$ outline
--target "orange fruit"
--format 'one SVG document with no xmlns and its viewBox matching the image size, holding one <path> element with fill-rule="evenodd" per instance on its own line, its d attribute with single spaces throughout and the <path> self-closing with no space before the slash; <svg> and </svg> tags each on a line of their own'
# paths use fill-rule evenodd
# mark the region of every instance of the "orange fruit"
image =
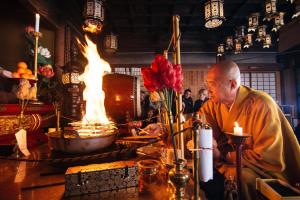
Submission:
<svg viewBox="0 0 300 200">
<path fill-rule="evenodd" d="M 20 78 L 20 74 L 16 72 L 12 72 L 12 77 L 15 78 Z"/>
<path fill-rule="evenodd" d="M 31 79 L 35 80 L 35 76 L 32 74 L 30 76 L 29 74 L 29 79 Z"/>
<path fill-rule="evenodd" d="M 30 75 L 26 74 L 21 74 L 21 78 L 28 79 L 30 78 Z"/>
<path fill-rule="evenodd" d="M 19 62 L 17 65 L 18 68 L 27 69 L 27 64 L 24 62 Z"/>
<path fill-rule="evenodd" d="M 32 71 L 30 69 L 26 69 L 26 74 L 31 75 L 32 75 Z"/>
<path fill-rule="evenodd" d="M 17 72 L 20 74 L 26 74 L 27 73 L 27 69 L 22 68 L 18 68 Z"/>
</svg>

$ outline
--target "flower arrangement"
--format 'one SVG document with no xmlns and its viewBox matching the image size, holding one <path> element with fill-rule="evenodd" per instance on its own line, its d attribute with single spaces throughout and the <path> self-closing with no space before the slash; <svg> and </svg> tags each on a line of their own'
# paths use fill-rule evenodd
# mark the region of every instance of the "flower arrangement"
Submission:
<svg viewBox="0 0 300 200">
<path fill-rule="evenodd" d="M 144 67 L 141 69 L 142 75 L 144 81 L 144 85 L 151 93 L 156 91 L 159 95 L 162 101 L 164 106 L 168 113 L 169 117 L 169 121 L 171 134 L 175 157 L 176 162 L 178 161 L 178 157 L 176 149 L 176 145 L 174 135 L 173 119 L 172 112 L 172 108 L 174 92 L 182 92 L 182 87 L 183 81 L 182 70 L 181 65 L 174 65 L 161 55 L 157 55 L 153 61 L 150 67 Z"/>
<path fill-rule="evenodd" d="M 39 96 L 43 98 L 44 96 L 47 101 L 51 101 L 53 95 L 51 90 L 55 89 L 57 82 L 52 80 L 52 78 L 55 74 L 52 65 L 51 55 L 50 51 L 39 44 L 37 57 L 38 69 L 38 92 Z M 29 45 L 30 53 L 32 58 L 31 60 L 33 61 L 34 51 L 34 39 L 35 29 L 31 26 L 27 26 L 25 29 L 25 35 L 28 41 Z M 42 35 L 40 32 L 40 37 L 42 37 Z"/>
</svg>

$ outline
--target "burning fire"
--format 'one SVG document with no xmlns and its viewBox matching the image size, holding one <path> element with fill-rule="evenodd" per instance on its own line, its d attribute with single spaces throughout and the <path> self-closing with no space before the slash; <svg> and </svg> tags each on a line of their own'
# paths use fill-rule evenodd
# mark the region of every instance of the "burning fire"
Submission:
<svg viewBox="0 0 300 200">
<path fill-rule="evenodd" d="M 80 75 L 79 79 L 85 83 L 85 88 L 83 92 L 83 97 L 86 102 L 86 110 L 85 115 L 82 120 L 82 123 L 87 124 L 107 124 L 111 123 L 107 117 L 104 105 L 105 94 L 102 88 L 103 81 L 103 77 L 106 72 L 111 72 L 110 65 L 105 60 L 101 59 L 97 50 L 97 45 L 90 40 L 85 35 L 86 45 L 81 43 L 77 38 L 77 40 L 81 48 L 83 55 L 88 59 L 88 64 L 86 65 L 84 73 Z"/>
</svg>

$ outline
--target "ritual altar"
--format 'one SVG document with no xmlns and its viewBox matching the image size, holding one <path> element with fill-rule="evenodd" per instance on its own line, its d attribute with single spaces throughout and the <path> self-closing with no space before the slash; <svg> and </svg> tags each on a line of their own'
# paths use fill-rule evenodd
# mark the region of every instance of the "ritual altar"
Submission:
<svg viewBox="0 0 300 200">
<path fill-rule="evenodd" d="M 42 104 L 40 105 L 28 104 L 24 111 L 24 115 L 23 126 L 28 132 L 28 146 L 34 146 L 39 140 L 43 140 L 47 137 L 43 134 L 43 128 L 51 127 L 54 126 L 55 122 L 54 108 L 52 104 Z M 0 144 L 10 144 L 14 143 L 15 138 L 14 134 L 18 131 L 19 127 L 19 117 L 21 110 L 19 104 L 0 104 L 0 121 L 1 125 L 0 130 Z"/>
</svg>

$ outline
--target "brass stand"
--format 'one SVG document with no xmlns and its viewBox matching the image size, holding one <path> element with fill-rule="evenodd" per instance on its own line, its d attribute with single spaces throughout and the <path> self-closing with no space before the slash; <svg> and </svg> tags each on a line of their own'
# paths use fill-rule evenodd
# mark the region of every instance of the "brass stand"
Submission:
<svg viewBox="0 0 300 200">
<path fill-rule="evenodd" d="M 236 152 L 236 177 L 237 185 L 238 199 L 241 200 L 242 200 L 242 187 L 241 170 L 241 166 L 242 168 L 241 162 L 243 146 L 244 145 L 247 138 L 251 136 L 250 135 L 243 133 L 243 135 L 236 135 L 232 133 L 226 133 L 230 143 L 233 144 Z"/>
<path fill-rule="evenodd" d="M 41 33 L 39 32 L 35 32 L 33 33 L 35 40 L 34 57 L 34 74 L 36 81 L 37 82 L 35 82 L 33 87 L 35 87 L 35 92 L 34 99 L 32 99 L 31 104 L 44 104 L 38 100 L 37 95 L 37 83 L 38 79 L 37 75 L 38 69 L 38 41 L 40 36 L 41 38 Z"/>
<path fill-rule="evenodd" d="M 184 198 L 185 194 L 185 187 L 187 184 L 189 180 L 190 176 L 189 172 L 186 168 L 185 170 L 185 160 L 180 159 L 176 162 L 175 163 L 175 167 L 169 171 L 169 177 L 171 181 L 175 188 L 175 195 L 176 199 L 186 199 Z"/>
</svg>

